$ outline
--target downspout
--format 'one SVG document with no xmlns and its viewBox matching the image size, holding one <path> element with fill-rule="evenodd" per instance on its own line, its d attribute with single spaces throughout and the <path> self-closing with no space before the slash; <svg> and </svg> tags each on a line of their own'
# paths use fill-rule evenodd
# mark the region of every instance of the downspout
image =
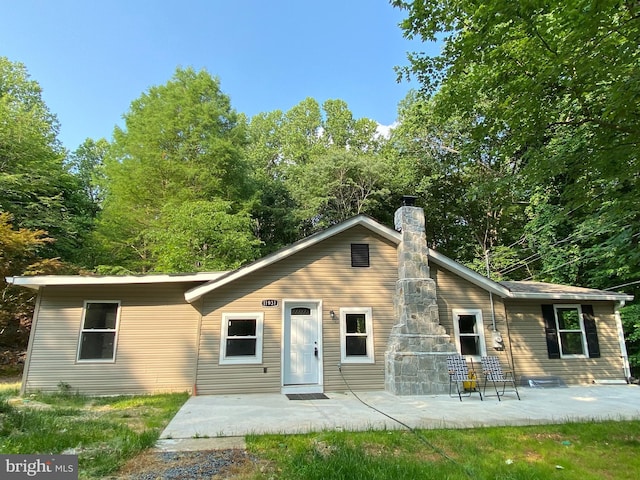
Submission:
<svg viewBox="0 0 640 480">
<path fill-rule="evenodd" d="M 497 329 L 496 318 L 495 306 L 494 301 L 493 294 L 491 290 L 489 290 L 489 297 L 491 309 L 492 325 L 492 343 L 495 350 L 504 352 L 505 350 L 503 337 Z M 488 249 L 485 253 L 485 264 L 486 268 L 487 278 L 490 279 L 490 272 L 489 253 Z M 505 323 L 506 321 L 506 309 L 505 311 Z M 504 306 L 504 300 L 503 302 L 503 308 Z"/>
<path fill-rule="evenodd" d="M 614 310 L 614 315 L 616 323 L 616 327 L 618 332 L 618 336 L 625 379 L 629 384 L 631 380 L 631 373 L 627 350 L 624 336 L 624 332 L 620 313 L 620 309 L 625 306 L 625 300 L 620 301 L 615 303 Z"/>
<path fill-rule="evenodd" d="M 491 308 L 492 320 L 492 331 L 495 332 L 497 331 L 496 325 L 495 308 L 493 299 L 493 295 L 491 291 L 489 291 L 489 295 Z M 489 252 L 487 249 L 485 252 L 485 262 L 486 268 L 487 278 L 490 279 L 490 271 L 489 256 Z"/>
<path fill-rule="evenodd" d="M 503 304 L 505 323 L 507 330 L 507 338 L 509 346 L 509 355 L 511 359 L 510 365 L 512 370 L 514 381 L 517 378 L 516 373 L 516 368 L 515 361 L 513 355 L 512 342 L 512 338 L 510 333 L 509 320 L 506 305 L 503 298 Z"/>
<path fill-rule="evenodd" d="M 20 391 L 20 395 L 24 396 L 27 387 L 29 370 L 31 361 L 31 357 L 35 334 L 37 326 L 42 297 L 45 287 L 41 287 L 38 291 L 36 299 L 30 332 L 26 357 L 23 369 L 22 380 Z"/>
<path fill-rule="evenodd" d="M 197 385 L 197 376 L 199 364 L 201 333 L 203 317 L 204 305 L 204 296 L 201 296 L 199 303 L 199 307 L 194 306 L 198 312 L 198 316 L 196 336 L 195 354 L 195 358 L 193 374 L 192 381 L 192 396 L 198 396 Z"/>
<path fill-rule="evenodd" d="M 494 304 L 493 295 L 491 291 L 489 293 L 490 302 L 491 306 L 492 322 L 492 330 L 495 332 L 497 330 L 496 325 L 495 308 Z"/>
</svg>

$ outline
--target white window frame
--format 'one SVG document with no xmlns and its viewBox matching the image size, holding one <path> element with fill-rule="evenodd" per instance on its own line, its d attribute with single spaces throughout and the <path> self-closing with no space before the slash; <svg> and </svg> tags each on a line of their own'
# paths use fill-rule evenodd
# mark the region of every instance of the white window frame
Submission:
<svg viewBox="0 0 640 480">
<path fill-rule="evenodd" d="M 118 337 L 120 318 L 122 308 L 120 300 L 85 300 L 83 303 L 82 316 L 78 341 L 76 361 L 78 363 L 115 363 L 116 357 Z M 105 358 L 107 359 L 97 358 L 81 359 L 80 357 L 83 337 L 85 333 L 113 333 L 114 333 L 113 351 L 112 358 Z M 86 313 L 88 304 L 117 304 L 116 320 L 114 329 L 85 329 Z"/>
<path fill-rule="evenodd" d="M 460 338 L 462 336 L 475 336 L 479 337 L 479 346 L 480 350 L 479 355 L 465 355 L 480 363 L 481 356 L 487 356 L 486 344 L 484 332 L 484 326 L 482 310 L 478 309 L 452 309 L 452 316 L 455 340 L 457 350 L 461 355 L 462 353 Z M 464 315 L 474 315 L 476 319 L 475 326 L 476 331 L 473 335 L 469 334 L 460 334 L 459 317 Z"/>
<path fill-rule="evenodd" d="M 263 332 L 264 316 L 263 312 L 243 312 L 239 313 L 223 313 L 221 323 L 220 353 L 219 362 L 220 365 L 257 364 L 262 364 L 263 340 Z M 228 328 L 229 320 L 250 320 L 252 319 L 256 321 L 256 332 L 255 336 L 244 336 L 238 338 L 251 338 L 256 340 L 256 346 L 255 355 L 247 356 L 235 356 L 227 357 L 226 352 L 226 347 L 227 339 L 232 337 L 228 337 Z"/>
<path fill-rule="evenodd" d="M 559 350 L 560 352 L 560 358 L 588 358 L 588 347 L 586 339 L 586 333 L 584 325 L 583 315 L 581 305 L 577 304 L 553 304 Z M 563 347 L 561 333 L 581 333 L 583 354 L 565 354 L 563 351 Z M 560 329 L 558 314 L 558 309 L 573 309 L 577 310 L 579 320 L 580 330 L 570 329 Z"/>
<path fill-rule="evenodd" d="M 348 363 L 359 364 L 371 364 L 375 363 L 374 340 L 374 336 L 372 316 L 372 307 L 344 307 L 340 309 L 340 337 L 341 363 L 350 364 Z M 366 344 L 367 356 L 347 356 L 346 351 L 346 339 L 347 335 L 352 336 L 367 336 Z M 346 318 L 347 314 L 365 314 L 365 324 L 366 334 L 347 334 L 346 329 Z"/>
</svg>

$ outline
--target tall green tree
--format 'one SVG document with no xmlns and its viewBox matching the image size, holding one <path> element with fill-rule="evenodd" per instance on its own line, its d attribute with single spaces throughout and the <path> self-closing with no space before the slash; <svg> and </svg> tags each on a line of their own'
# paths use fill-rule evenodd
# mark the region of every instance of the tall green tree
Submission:
<svg viewBox="0 0 640 480">
<path fill-rule="evenodd" d="M 97 219 L 102 208 L 105 196 L 106 184 L 104 169 L 110 146 L 109 142 L 104 139 L 95 140 L 88 138 L 76 149 L 68 155 L 65 162 L 67 167 L 77 180 L 78 184 L 78 190 L 76 196 L 81 197 L 87 205 L 86 214 L 84 218 L 87 233 L 78 248 L 74 261 L 78 266 L 90 270 L 101 264 L 108 263 L 111 258 L 110 252 L 104 250 L 102 244 L 96 240 L 96 233 Z"/>
<path fill-rule="evenodd" d="M 250 140 L 248 153 L 260 194 L 253 211 L 259 227 L 259 237 L 265 241 L 265 251 L 291 242 L 314 231 L 360 213 L 378 215 L 385 210 L 384 201 L 389 195 L 389 190 L 385 185 L 390 176 L 382 155 L 385 140 L 377 134 L 375 121 L 366 118 L 356 119 L 343 100 L 327 100 L 321 106 L 315 99 L 307 98 L 286 112 L 276 111 L 255 116 L 249 124 Z"/>
<path fill-rule="evenodd" d="M 497 145 L 499 155 L 512 160 L 529 190 L 528 222 L 517 243 L 524 250 L 518 261 L 501 269 L 502 274 L 529 279 L 568 282 L 605 289 L 621 285 L 631 294 L 640 277 L 640 85 L 638 62 L 640 58 L 640 3 L 630 0 L 594 0 L 509 2 L 502 0 L 471 2 L 459 0 L 391 0 L 392 4 L 408 13 L 402 25 L 405 35 L 429 41 L 440 39 L 444 42 L 440 55 L 409 54 L 410 65 L 398 68 L 399 76 L 415 77 L 422 85 L 422 94 L 434 100 L 438 111 L 465 119 L 469 123 L 468 137 L 472 145 Z M 627 319 L 626 325 L 635 325 L 639 322 Z"/>
<path fill-rule="evenodd" d="M 360 153 L 338 148 L 328 148 L 324 154 L 313 157 L 305 164 L 294 169 L 288 188 L 298 205 L 296 213 L 300 220 L 309 224 L 313 230 L 323 229 L 361 213 L 371 213 L 382 208 L 390 193 L 387 186 L 391 173 L 391 168 L 384 158 L 371 154 Z"/>
<path fill-rule="evenodd" d="M 43 101 L 39 84 L 30 77 L 24 64 L 9 61 L 6 57 L 0 57 L 0 211 L 8 212 L 12 215 L 14 227 L 45 231 L 57 241 L 44 246 L 45 255 L 61 257 L 66 260 L 73 260 L 78 247 L 82 242 L 87 232 L 86 214 L 90 206 L 79 192 L 79 182 L 64 165 L 65 152 L 57 138 L 59 127 L 58 121 Z"/>
<path fill-rule="evenodd" d="M 255 234 L 262 242 L 262 253 L 267 254 L 293 242 L 298 238 L 298 226 L 293 214 L 295 203 L 284 183 L 289 165 L 294 164 L 298 157 L 292 154 L 292 148 L 285 149 L 288 140 L 284 132 L 285 115 L 282 111 L 276 110 L 271 112 L 258 114 L 252 118 L 248 126 L 247 158 L 251 166 L 251 178 L 256 190 L 251 210 L 255 223 Z M 298 144 L 303 143 L 296 134 Z"/>
<path fill-rule="evenodd" d="M 229 97 L 221 91 L 219 81 L 205 71 L 189 69 L 178 69 L 171 80 L 164 85 L 152 87 L 132 103 L 129 111 L 124 116 L 125 128 L 117 127 L 105 166 L 105 196 L 97 234 L 121 267 L 142 272 L 156 270 L 159 264 L 164 271 L 167 266 L 156 254 L 166 251 L 162 244 L 168 238 L 156 234 L 160 225 L 168 229 L 167 206 L 198 202 L 212 202 L 212 209 L 222 200 L 231 206 L 224 209 L 227 215 L 243 215 L 251 192 L 243 150 L 246 143 L 245 120 L 232 109 Z M 198 251 L 183 248 L 184 259 L 171 261 L 171 265 L 194 265 L 193 269 L 198 270 Z M 175 218 L 179 211 L 191 216 L 193 209 L 172 211 L 171 218 L 176 222 L 186 224 L 188 220 Z M 212 231 L 220 227 L 216 222 L 220 217 L 213 217 L 209 226 Z M 249 251 L 245 258 L 252 257 Z"/>
<path fill-rule="evenodd" d="M 475 142 L 470 132 L 473 127 L 464 117 L 438 110 L 438 97 L 427 99 L 413 92 L 400 104 L 399 127 L 393 130 L 390 143 L 395 159 L 395 190 L 417 194 L 428 215 L 427 235 L 430 246 L 458 260 L 486 273 L 485 259 L 488 252 L 492 252 L 493 263 L 508 261 L 518 254 L 514 250 L 498 247 L 511 244 L 525 221 L 522 197 L 525 192 L 519 182 L 517 165 L 499 153 L 499 144 L 488 142 Z"/>
<path fill-rule="evenodd" d="M 54 241 L 42 230 L 31 230 L 23 228 L 15 229 L 12 223 L 12 216 L 6 212 L 0 212 L 0 346 L 25 348 L 28 340 L 34 304 L 35 293 L 27 289 L 11 285 L 6 282 L 5 277 L 27 274 L 48 274 L 60 272 L 63 265 L 56 259 L 44 259 L 39 256 L 43 246 Z"/>
<path fill-rule="evenodd" d="M 166 204 L 161 211 L 158 222 L 154 222 L 149 231 L 145 232 L 145 237 L 148 238 L 151 252 L 155 261 L 154 271 L 167 272 L 187 272 L 195 270 L 217 271 L 237 268 L 258 256 L 260 242 L 254 235 L 254 222 L 247 211 L 233 213 L 231 202 L 218 199 L 208 201 L 202 200 Z"/>
<path fill-rule="evenodd" d="M 378 153 L 384 144 L 384 140 L 377 133 L 377 122 L 366 118 L 354 119 L 352 113 L 349 109 L 347 103 L 342 100 L 334 99 L 323 102 L 322 108 L 324 112 L 324 120 L 322 124 L 322 133 L 321 138 L 325 147 L 336 147 L 352 151 L 363 152 L 374 154 Z"/>
<path fill-rule="evenodd" d="M 414 76 L 421 82 L 423 94 L 435 98 L 438 110 L 462 117 L 470 124 L 469 137 L 474 144 L 498 145 L 498 153 L 518 166 L 527 184 L 542 190 L 540 197 L 552 202 L 546 212 L 557 211 L 555 221 L 560 229 L 570 211 L 572 229 L 581 231 L 580 260 L 574 281 L 601 287 L 639 276 L 637 240 L 633 236 L 640 226 L 639 209 L 638 161 L 640 132 L 640 87 L 637 64 L 640 53 L 640 7 L 637 3 L 614 0 L 595 2 L 590 0 L 531 2 L 508 2 L 496 0 L 482 3 L 455 0 L 425 1 L 393 0 L 392 4 L 405 10 L 408 16 L 402 24 L 405 35 L 430 41 L 442 37 L 445 43 L 440 55 L 431 57 L 420 54 L 410 54 L 410 65 L 400 69 L 400 74 Z M 555 261 L 545 266 L 548 256 L 539 253 L 540 272 L 533 278 L 550 279 L 545 273 L 560 265 Z M 552 246 L 573 232 L 567 232 L 546 242 Z M 544 191 L 549 184 L 559 191 Z M 615 250 L 617 255 L 602 255 Z"/>
<path fill-rule="evenodd" d="M 104 138 L 97 140 L 87 138 L 80 146 L 67 157 L 66 163 L 71 172 L 78 178 L 82 190 L 91 203 L 98 209 L 104 200 L 104 190 L 105 178 L 104 169 L 110 146 L 109 142 Z"/>
</svg>

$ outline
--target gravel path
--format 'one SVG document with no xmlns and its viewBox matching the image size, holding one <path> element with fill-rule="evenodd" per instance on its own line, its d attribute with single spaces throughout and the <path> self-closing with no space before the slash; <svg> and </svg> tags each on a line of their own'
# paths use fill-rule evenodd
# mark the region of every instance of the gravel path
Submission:
<svg viewBox="0 0 640 480">
<path fill-rule="evenodd" d="M 111 479 L 128 480 L 177 480 L 223 478 L 227 478 L 249 466 L 253 468 L 255 460 L 245 450 L 233 449 L 226 450 L 173 452 L 151 452 L 139 457 L 125 467 L 118 475 L 110 477 Z"/>
</svg>

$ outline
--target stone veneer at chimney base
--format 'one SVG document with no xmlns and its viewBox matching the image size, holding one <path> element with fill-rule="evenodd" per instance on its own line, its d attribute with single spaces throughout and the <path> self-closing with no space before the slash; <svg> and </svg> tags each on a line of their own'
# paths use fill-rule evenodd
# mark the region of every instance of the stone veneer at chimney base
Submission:
<svg viewBox="0 0 640 480">
<path fill-rule="evenodd" d="M 449 336 L 439 322 L 435 281 L 429 276 L 428 253 L 425 231 L 425 216 L 422 208 L 411 206 L 403 206 L 395 212 L 395 229 L 401 231 L 402 240 L 398 247 L 398 278 L 394 303 L 397 322 L 392 329 L 385 354 L 385 391 L 398 395 L 424 395 L 448 393 L 449 379 L 446 361 L 447 355 L 456 353 L 456 349 Z"/>
</svg>

